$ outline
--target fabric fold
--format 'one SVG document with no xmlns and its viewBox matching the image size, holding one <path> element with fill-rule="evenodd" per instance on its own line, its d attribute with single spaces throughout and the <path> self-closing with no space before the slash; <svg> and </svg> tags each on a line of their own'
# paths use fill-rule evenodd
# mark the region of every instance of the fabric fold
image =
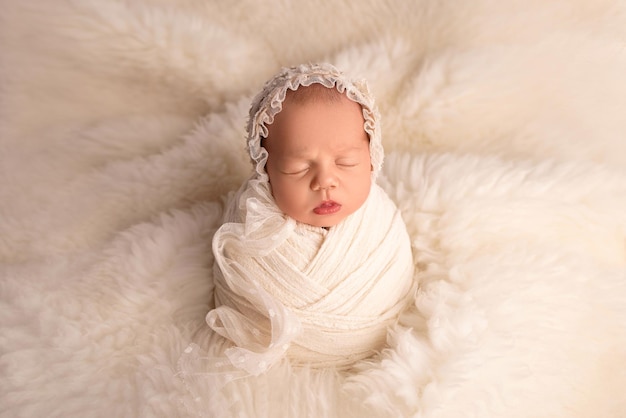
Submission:
<svg viewBox="0 0 626 418">
<path fill-rule="evenodd" d="M 298 224 L 281 213 L 273 202 L 267 183 L 250 180 L 249 184 L 234 198 L 237 206 L 245 212 L 231 213 L 231 218 L 216 233 L 214 238 L 216 298 L 216 308 L 207 315 L 208 325 L 233 344 L 224 351 L 234 366 L 257 375 L 286 355 L 295 365 L 346 367 L 380 350 L 384 344 L 388 327 L 393 324 L 406 303 L 412 284 L 413 265 L 409 239 L 398 210 L 379 186 L 373 184 L 366 204 L 343 222 L 329 230 Z"/>
</svg>

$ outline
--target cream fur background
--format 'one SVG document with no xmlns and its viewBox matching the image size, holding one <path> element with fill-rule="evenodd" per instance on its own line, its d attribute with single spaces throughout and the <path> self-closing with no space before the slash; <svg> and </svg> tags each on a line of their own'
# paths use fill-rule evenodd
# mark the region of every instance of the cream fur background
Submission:
<svg viewBox="0 0 626 418">
<path fill-rule="evenodd" d="M 386 187 L 402 209 L 412 238 L 422 289 L 415 308 L 424 320 L 414 321 L 415 331 L 393 335 L 384 357 L 349 378 L 293 372 L 281 366 L 268 376 L 234 385 L 224 397 L 207 401 L 211 388 L 191 388 L 205 396 L 198 408 L 209 416 L 242 416 L 525 417 L 626 417 L 626 101 L 626 6 L 621 0 L 529 1 L 297 1 L 101 0 L 31 2 L 0 0 L 0 415 L 4 417 L 182 417 L 190 394 L 175 375 L 177 358 L 189 342 L 207 343 L 208 333 L 203 320 L 211 299 L 210 239 L 221 214 L 221 197 L 244 179 L 249 168 L 243 147 L 245 117 L 251 96 L 279 66 L 325 59 L 370 81 L 383 115 Z"/>
</svg>

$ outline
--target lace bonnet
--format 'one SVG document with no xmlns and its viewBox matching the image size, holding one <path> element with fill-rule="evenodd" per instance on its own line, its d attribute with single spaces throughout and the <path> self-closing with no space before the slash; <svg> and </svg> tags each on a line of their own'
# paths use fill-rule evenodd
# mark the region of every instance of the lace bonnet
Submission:
<svg viewBox="0 0 626 418">
<path fill-rule="evenodd" d="M 379 119 L 379 114 L 368 88 L 367 83 L 363 80 L 351 80 L 331 64 L 325 63 L 317 64 L 304 64 L 294 67 L 284 68 L 275 76 L 266 82 L 261 92 L 253 99 L 249 114 L 247 129 L 247 147 L 255 169 L 257 178 L 264 181 L 268 180 L 265 169 L 268 153 L 261 145 L 261 140 L 268 136 L 268 126 L 273 123 L 275 115 L 280 112 L 287 93 L 287 89 L 296 90 L 301 86 L 309 86 L 315 83 L 321 84 L 328 88 L 336 88 L 341 94 L 345 93 L 348 98 L 361 105 L 364 119 L 364 129 L 369 136 L 371 164 L 373 168 L 371 179 L 375 180 L 382 166 L 384 155 L 381 139 Z"/>
</svg>

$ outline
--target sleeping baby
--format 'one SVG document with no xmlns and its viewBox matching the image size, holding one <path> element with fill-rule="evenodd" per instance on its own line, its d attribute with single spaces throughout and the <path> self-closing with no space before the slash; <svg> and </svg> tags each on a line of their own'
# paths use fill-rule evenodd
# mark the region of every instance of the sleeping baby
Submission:
<svg viewBox="0 0 626 418">
<path fill-rule="evenodd" d="M 268 82 L 252 104 L 249 117 L 247 146 L 254 168 L 253 174 L 230 199 L 223 224 L 214 235 L 213 248 L 215 259 L 215 308 L 207 314 L 207 323 L 224 341 L 222 358 L 215 363 L 257 376 L 285 357 L 293 365 L 347 369 L 357 361 L 370 357 L 384 348 L 388 328 L 396 322 L 413 292 L 413 263 L 409 238 L 399 210 L 376 182 L 382 164 L 383 154 L 378 113 L 365 83 L 352 81 L 328 63 L 286 68 Z"/>
</svg>

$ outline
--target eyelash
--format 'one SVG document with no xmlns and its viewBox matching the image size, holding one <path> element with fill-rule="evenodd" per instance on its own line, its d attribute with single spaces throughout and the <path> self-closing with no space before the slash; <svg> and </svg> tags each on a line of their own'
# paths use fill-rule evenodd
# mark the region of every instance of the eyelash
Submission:
<svg viewBox="0 0 626 418">
<path fill-rule="evenodd" d="M 289 175 L 296 175 L 306 173 L 304 172 L 308 171 L 308 166 L 307 168 L 294 172 L 284 172 L 284 174 Z"/>
<path fill-rule="evenodd" d="M 303 169 L 298 171 L 288 172 L 285 171 L 284 174 L 289 175 L 296 175 L 303 174 L 310 169 L 307 167 Z M 343 168 L 352 168 L 358 166 L 358 163 L 351 164 L 341 163 L 336 163 L 337 166 Z"/>
</svg>

